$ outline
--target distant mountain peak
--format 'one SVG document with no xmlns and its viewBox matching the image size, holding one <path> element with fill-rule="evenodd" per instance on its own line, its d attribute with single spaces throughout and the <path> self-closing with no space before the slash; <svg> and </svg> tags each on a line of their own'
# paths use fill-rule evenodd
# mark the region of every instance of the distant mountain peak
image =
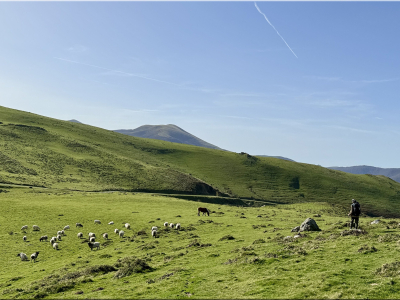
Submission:
<svg viewBox="0 0 400 300">
<path fill-rule="evenodd" d="M 191 145 L 214 149 L 222 150 L 222 149 L 199 138 L 195 136 L 184 130 L 178 126 L 173 124 L 168 124 L 166 125 L 143 125 L 135 129 L 127 129 L 112 130 L 115 132 L 137 137 L 156 139 L 161 140 L 178 143 Z"/>
<path fill-rule="evenodd" d="M 67 120 L 70 122 L 83 124 L 83 123 L 75 119 L 70 119 L 72 120 Z"/>
</svg>

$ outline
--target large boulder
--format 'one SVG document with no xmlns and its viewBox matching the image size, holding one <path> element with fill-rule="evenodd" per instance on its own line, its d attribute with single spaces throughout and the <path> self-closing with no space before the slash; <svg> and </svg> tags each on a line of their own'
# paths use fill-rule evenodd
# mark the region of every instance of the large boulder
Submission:
<svg viewBox="0 0 400 300">
<path fill-rule="evenodd" d="M 300 226 L 300 232 L 305 231 L 320 231 L 320 229 L 317 224 L 315 220 L 311 218 L 307 218 Z"/>
</svg>

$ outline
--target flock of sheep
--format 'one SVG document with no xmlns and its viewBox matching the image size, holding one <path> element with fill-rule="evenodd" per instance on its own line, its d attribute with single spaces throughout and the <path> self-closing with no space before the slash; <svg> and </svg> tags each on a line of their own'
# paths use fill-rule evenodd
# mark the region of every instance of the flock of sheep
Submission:
<svg viewBox="0 0 400 300">
<path fill-rule="evenodd" d="M 65 236 L 65 231 L 71 228 L 67 225 L 61 230 L 57 231 L 57 235 L 52 237 L 50 240 L 50 243 L 55 250 L 59 250 L 59 245 L 58 241 L 61 241 L 63 236 Z M 88 233 L 89 242 L 87 243 L 90 249 L 96 248 L 99 251 L 101 243 L 96 242 L 96 235 L 92 232 Z M 165 222 L 164 227 L 168 227 L 173 228 L 180 231 L 181 227 L 180 223 L 177 224 Z M 154 225 L 151 229 L 151 233 L 152 237 L 156 238 L 158 236 L 157 233 L 158 228 Z M 124 230 L 114 229 L 114 233 L 119 235 L 120 238 L 123 238 L 125 234 Z M 18 253 L 17 256 L 19 256 L 22 261 L 28 261 L 28 256 L 24 253 Z M 30 256 L 30 260 L 36 262 L 39 252 L 37 251 Z M 39 240 L 40 242 L 49 240 L 46 234 L 45 236 L 41 236 Z M 39 226 L 33 224 L 33 231 L 40 231 Z M 128 231 L 131 227 L 131 225 L 125 222 L 124 226 Z M 79 239 L 83 238 L 83 234 L 84 233 L 80 232 L 76 235 Z M 108 240 L 108 233 L 103 233 L 102 235 L 105 240 Z M 101 220 L 94 220 L 94 224 L 101 224 Z M 28 229 L 28 225 L 24 225 L 20 230 L 24 230 Z M 82 223 L 76 223 L 76 227 L 83 227 Z M 23 236 L 23 241 L 27 241 L 27 236 Z M 107 224 L 112 225 L 115 223 L 112 221 Z"/>
</svg>

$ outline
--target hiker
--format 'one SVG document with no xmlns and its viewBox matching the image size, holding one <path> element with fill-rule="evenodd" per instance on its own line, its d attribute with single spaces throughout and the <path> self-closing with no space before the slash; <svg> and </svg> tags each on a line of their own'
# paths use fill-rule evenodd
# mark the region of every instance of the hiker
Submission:
<svg viewBox="0 0 400 300">
<path fill-rule="evenodd" d="M 348 215 L 349 216 L 351 217 L 350 229 L 352 229 L 354 226 L 356 230 L 357 228 L 358 230 L 359 218 L 361 211 L 360 204 L 354 199 L 352 199 L 351 209 Z"/>
</svg>

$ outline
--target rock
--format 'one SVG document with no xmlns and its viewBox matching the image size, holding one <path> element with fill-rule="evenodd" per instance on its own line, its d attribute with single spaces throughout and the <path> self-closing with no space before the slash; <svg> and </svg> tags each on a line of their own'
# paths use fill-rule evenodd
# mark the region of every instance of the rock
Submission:
<svg viewBox="0 0 400 300">
<path fill-rule="evenodd" d="M 294 227 L 291 231 L 292 232 L 299 232 L 300 230 L 300 226 L 296 226 L 298 227 Z"/>
<path fill-rule="evenodd" d="M 295 235 L 293 238 L 295 239 L 300 238 L 302 237 L 299 235 Z"/>
<path fill-rule="evenodd" d="M 286 241 L 290 241 L 294 238 L 291 236 L 287 236 L 282 240 Z"/>
<path fill-rule="evenodd" d="M 381 221 L 378 219 L 373 221 L 372 220 L 371 225 L 376 224 L 377 224 Z"/>
<path fill-rule="evenodd" d="M 307 218 L 300 226 L 300 232 L 305 231 L 320 231 L 320 229 L 315 221 L 311 218 Z"/>
</svg>

